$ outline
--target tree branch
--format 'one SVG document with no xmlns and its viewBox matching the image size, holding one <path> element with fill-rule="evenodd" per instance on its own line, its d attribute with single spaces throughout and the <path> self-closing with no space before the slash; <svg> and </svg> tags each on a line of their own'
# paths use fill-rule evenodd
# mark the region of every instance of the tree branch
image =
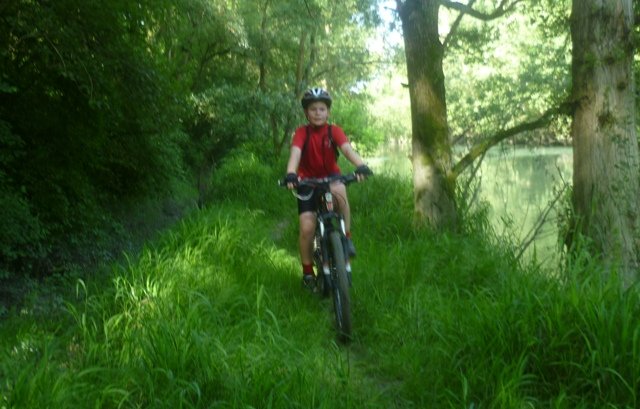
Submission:
<svg viewBox="0 0 640 409">
<path fill-rule="evenodd" d="M 307 0 L 304 0 L 305 5 L 307 10 L 308 15 L 312 20 L 314 19 L 314 15 L 313 14 L 310 6 Z"/>
<path fill-rule="evenodd" d="M 456 10 L 480 20 L 487 21 L 498 18 L 508 13 L 514 9 L 517 4 L 524 0 L 502 0 L 496 9 L 491 13 L 480 12 L 472 7 L 472 1 L 468 4 L 464 4 L 449 0 L 440 0 L 440 3 L 444 6 L 450 9 Z"/>
<path fill-rule="evenodd" d="M 532 228 L 526 235 L 519 247 L 516 257 L 516 261 L 520 259 L 527 249 L 535 240 L 539 235 L 547 220 L 551 212 L 555 207 L 555 206 L 563 197 L 565 192 L 568 188 L 570 184 L 564 183 L 562 187 L 545 209 L 540 215 Z"/>
<path fill-rule="evenodd" d="M 302 31 L 299 41 L 298 48 L 298 52 L 296 66 L 296 86 L 294 92 L 294 97 L 296 98 L 302 93 L 302 89 L 304 85 L 304 64 L 306 49 L 307 31 Z"/>
<path fill-rule="evenodd" d="M 500 131 L 490 137 L 479 142 L 472 146 L 470 150 L 459 162 L 455 164 L 450 172 L 450 177 L 454 180 L 470 165 L 479 157 L 485 154 L 490 148 L 507 139 L 523 132 L 538 129 L 548 125 L 554 118 L 560 115 L 570 115 L 573 110 L 573 103 L 569 101 L 565 101 L 558 106 L 549 109 L 538 118 L 532 121 L 519 124 L 511 128 Z"/>
<path fill-rule="evenodd" d="M 465 184 L 461 191 L 463 200 L 462 203 L 465 205 L 466 209 L 470 209 L 473 203 L 475 203 L 479 194 L 480 189 L 478 184 L 472 187 L 472 183 L 477 180 L 476 176 L 481 166 L 485 156 L 484 157 L 484 153 L 477 162 L 472 168 L 470 177 L 467 179 Z M 470 193 L 473 195 L 469 200 Z"/>
<path fill-rule="evenodd" d="M 454 36 L 462 20 L 462 19 L 466 13 L 465 11 L 461 11 L 452 25 L 451 28 L 448 33 L 443 42 L 443 48 L 446 50 L 451 38 Z M 469 0 L 467 7 L 471 8 L 475 2 L 477 0 Z"/>
</svg>

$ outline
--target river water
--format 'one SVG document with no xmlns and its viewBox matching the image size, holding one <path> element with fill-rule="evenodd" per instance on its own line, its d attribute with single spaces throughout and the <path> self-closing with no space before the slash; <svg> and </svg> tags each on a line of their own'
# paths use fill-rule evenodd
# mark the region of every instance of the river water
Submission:
<svg viewBox="0 0 640 409">
<path fill-rule="evenodd" d="M 510 238 L 517 244 L 528 242 L 532 231 L 564 185 L 572 180 L 572 149 L 568 147 L 525 148 L 521 147 L 497 147 L 491 149 L 485 157 L 477 174 L 480 182 L 479 199 L 490 205 L 490 219 L 494 227 L 499 234 Z M 530 257 L 535 254 L 537 260 L 547 267 L 552 267 L 558 261 L 558 214 L 554 209 L 547 214 L 535 238 L 523 256 Z M 382 171 L 391 170 L 395 173 L 409 177 L 411 170 L 411 164 L 406 151 L 389 149 L 372 163 Z M 559 200 L 553 208 L 557 209 L 562 205 Z"/>
</svg>

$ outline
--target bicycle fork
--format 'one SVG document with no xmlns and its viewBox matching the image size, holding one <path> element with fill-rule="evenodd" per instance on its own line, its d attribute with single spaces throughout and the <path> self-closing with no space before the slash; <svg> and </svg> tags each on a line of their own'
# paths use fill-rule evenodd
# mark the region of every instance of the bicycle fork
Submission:
<svg viewBox="0 0 640 409">
<path fill-rule="evenodd" d="M 340 227 L 342 232 L 341 236 L 342 240 L 342 244 L 345 262 L 345 268 L 347 275 L 349 287 L 353 286 L 352 285 L 352 279 L 350 259 L 347 242 L 346 233 L 346 228 L 344 220 L 340 215 L 339 221 L 340 219 Z"/>
<path fill-rule="evenodd" d="M 329 223 L 331 227 L 327 230 L 324 219 L 318 218 L 319 234 L 315 237 L 316 243 L 315 242 L 316 253 L 320 249 L 321 253 L 315 255 L 320 258 L 320 263 L 316 264 L 322 266 L 322 272 L 325 278 L 325 282 L 332 286 L 333 284 L 331 278 L 331 268 L 329 262 L 328 238 L 328 233 L 334 229 L 331 220 Z M 343 251 L 345 262 L 345 268 L 347 275 L 349 286 L 352 285 L 351 265 L 347 248 L 345 223 L 343 218 L 339 216 L 338 218 L 340 225 Z"/>
<path fill-rule="evenodd" d="M 332 281 L 330 278 L 329 253 L 328 248 L 328 244 L 326 238 L 326 230 L 324 220 L 318 218 L 319 233 L 316 237 L 316 253 L 319 249 L 320 254 L 316 254 L 319 258 L 318 266 L 322 268 L 322 273 L 324 277 L 324 283 L 329 286 L 330 290 L 332 285 Z"/>
</svg>

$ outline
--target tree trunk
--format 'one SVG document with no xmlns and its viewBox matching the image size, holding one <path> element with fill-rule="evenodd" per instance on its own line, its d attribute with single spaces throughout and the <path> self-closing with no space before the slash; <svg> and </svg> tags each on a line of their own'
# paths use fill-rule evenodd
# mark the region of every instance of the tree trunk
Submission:
<svg viewBox="0 0 640 409">
<path fill-rule="evenodd" d="M 267 85 L 266 83 L 267 79 L 267 63 L 269 56 L 269 44 L 268 37 L 269 39 L 268 28 L 269 30 L 268 21 L 268 9 L 270 4 L 270 0 L 266 0 L 262 6 L 261 11 L 260 38 L 259 44 L 258 57 L 259 78 L 258 85 L 259 90 L 266 91 Z"/>
<path fill-rule="evenodd" d="M 274 135 L 274 145 L 277 158 L 289 141 L 295 128 L 295 123 L 300 107 L 299 101 L 306 89 L 309 85 L 312 69 L 315 65 L 318 53 L 316 41 L 316 35 L 314 32 L 302 31 L 299 41 L 295 85 L 293 91 L 294 102 L 285 117 L 284 125 L 284 129 L 279 139 Z M 309 41 L 308 60 L 307 57 L 307 39 Z"/>
<path fill-rule="evenodd" d="M 590 251 L 602 259 L 608 274 L 618 272 L 625 286 L 631 285 L 638 277 L 640 245 L 639 241 L 640 229 L 639 209 L 640 205 L 640 170 L 637 135 L 635 129 L 635 95 L 633 75 L 633 23 L 632 0 L 573 0 L 571 28 L 573 44 L 573 99 L 576 104 L 571 131 L 574 151 L 573 202 L 576 215 L 577 231 L 585 236 L 590 244 Z"/>
<path fill-rule="evenodd" d="M 447 121 L 443 59 L 444 50 L 438 34 L 438 14 L 440 5 L 438 0 L 407 0 L 397 2 L 397 7 L 402 23 L 407 64 L 412 121 L 412 154 L 415 214 L 418 225 L 427 224 L 436 229 L 454 229 L 457 225 L 457 211 L 455 201 L 455 179 L 448 176 L 452 165 L 452 158 Z"/>
</svg>

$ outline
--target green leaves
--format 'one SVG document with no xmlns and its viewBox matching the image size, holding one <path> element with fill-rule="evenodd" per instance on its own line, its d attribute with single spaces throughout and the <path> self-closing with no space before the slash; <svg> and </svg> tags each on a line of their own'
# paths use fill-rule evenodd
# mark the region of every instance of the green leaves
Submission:
<svg viewBox="0 0 640 409">
<path fill-rule="evenodd" d="M 370 0 L 350 0 L 345 2 L 265 0 L 261 1 L 195 0 L 180 1 L 156 0 L 93 2 L 78 0 L 35 2 L 28 0 L 6 0 L 2 5 L 0 37 L 0 142 L 7 148 L 0 153 L 0 173 L 3 179 L 1 190 L 28 215 L 36 215 L 51 244 L 73 247 L 115 222 L 113 216 L 159 194 L 166 194 L 175 179 L 190 178 L 202 188 L 216 164 L 237 145 L 250 143 L 261 159 L 272 158 L 282 151 L 295 124 L 303 120 L 297 100 L 303 87 L 323 84 L 339 95 L 367 76 L 370 70 L 365 45 L 369 28 L 375 21 L 375 12 Z M 12 211 L 15 224 L 25 218 Z"/>
<path fill-rule="evenodd" d="M 562 26 L 557 22 L 566 20 L 569 11 L 567 1 L 555 2 L 552 7 L 541 0 L 519 6 L 515 12 L 494 22 L 478 22 L 472 19 L 464 19 L 456 34 L 455 40 L 449 48 L 445 64 L 448 110 L 454 138 L 463 138 L 468 141 L 475 141 L 501 129 L 505 129 L 537 117 L 550 106 L 560 104 L 568 95 L 570 83 L 570 54 L 568 44 L 568 25 Z M 564 138 L 562 129 L 552 129 L 546 137 L 554 140 Z"/>
<path fill-rule="evenodd" d="M 178 126 L 177 107 L 173 85 L 165 75 L 162 60 L 147 39 L 152 20 L 152 8 L 141 2 L 113 1 L 107 5 L 77 0 L 64 0 L 53 2 L 34 2 L 22 0 L 8 0 L 4 5 L 3 28 L 0 32 L 0 73 L 0 143 L 4 145 L 0 159 L 2 206 L 9 232 L 0 246 L 0 265 L 15 261 L 21 257 L 44 256 L 41 240 L 71 248 L 87 237 L 93 237 L 110 212 L 120 204 L 158 191 L 176 171 L 173 165 L 180 162 L 181 153 L 177 147 L 173 130 Z M 55 250 L 59 254 L 69 254 L 59 248 Z M 23 249 L 17 254 L 13 248 Z"/>
</svg>

